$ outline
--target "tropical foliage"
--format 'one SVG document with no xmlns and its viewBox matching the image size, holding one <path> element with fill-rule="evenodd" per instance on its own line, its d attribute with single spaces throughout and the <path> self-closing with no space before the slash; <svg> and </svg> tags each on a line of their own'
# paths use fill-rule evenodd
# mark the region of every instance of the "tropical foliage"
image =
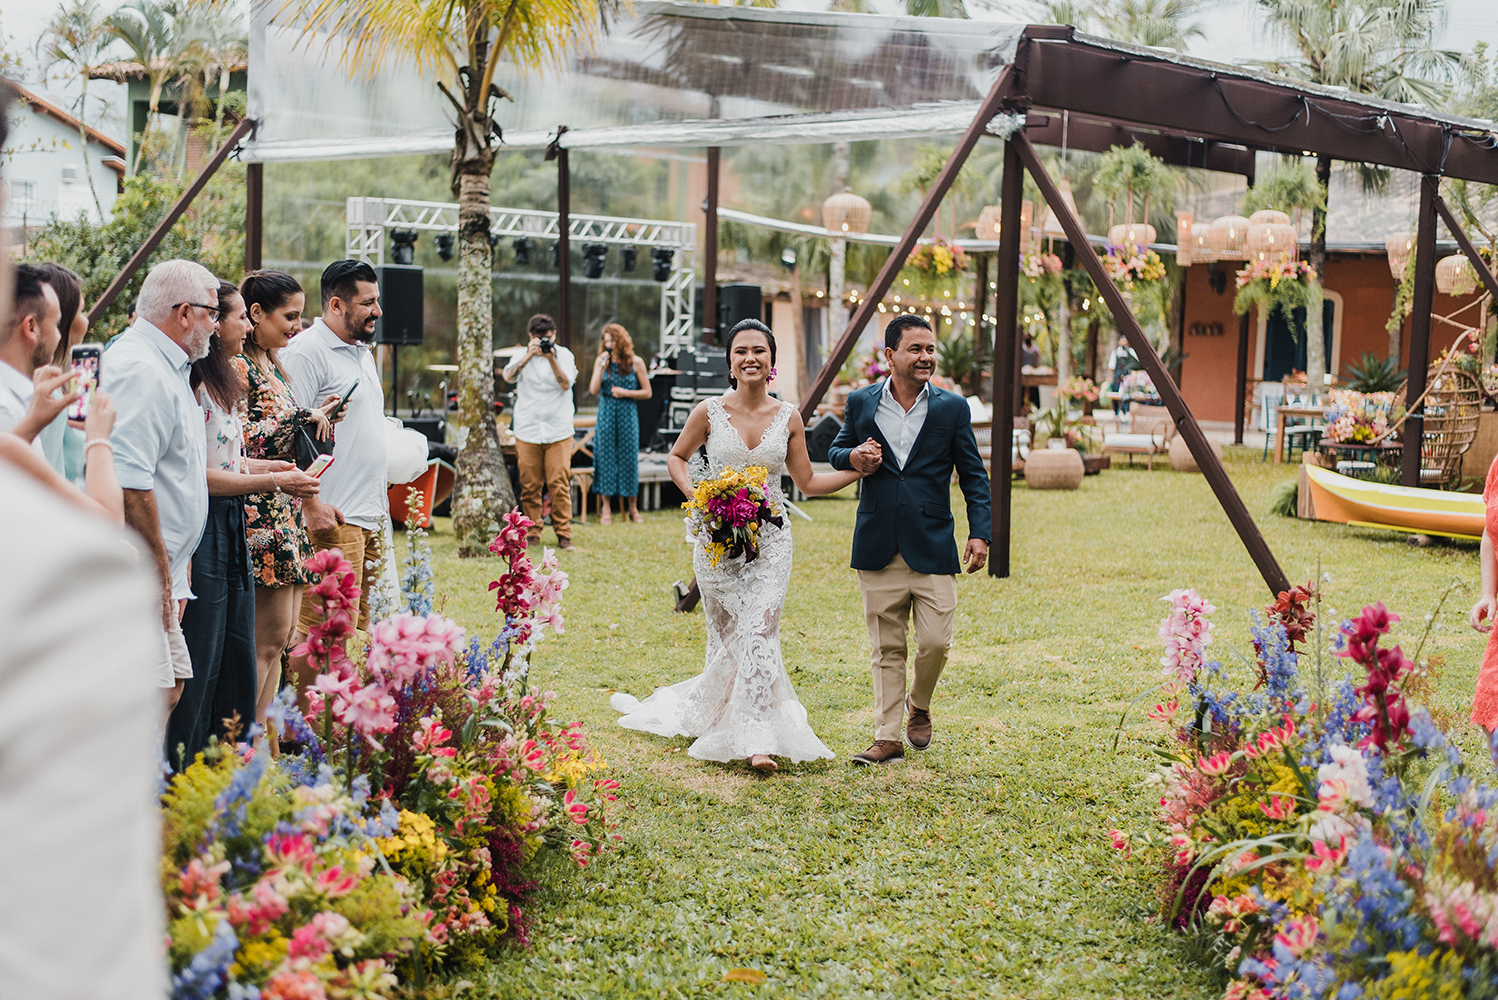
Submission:
<svg viewBox="0 0 1498 1000">
<path fill-rule="evenodd" d="M 1364 351 L 1358 360 L 1344 365 L 1344 372 L 1347 382 L 1346 388 L 1360 393 L 1389 392 L 1397 391 L 1405 382 L 1406 370 L 1399 367 L 1397 358 L 1379 358 L 1370 352 Z"/>
</svg>

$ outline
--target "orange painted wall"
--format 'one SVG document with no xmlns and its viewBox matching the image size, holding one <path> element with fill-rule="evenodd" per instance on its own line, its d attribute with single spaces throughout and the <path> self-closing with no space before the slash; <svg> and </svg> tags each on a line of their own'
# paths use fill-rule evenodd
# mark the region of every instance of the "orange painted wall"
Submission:
<svg viewBox="0 0 1498 1000">
<path fill-rule="evenodd" d="M 1187 268 L 1184 348 L 1186 355 L 1181 376 L 1183 396 L 1195 415 L 1201 420 L 1228 421 L 1233 420 L 1238 318 L 1232 311 L 1233 279 L 1229 271 L 1226 290 L 1220 296 L 1210 289 L 1207 266 L 1195 265 Z M 1333 259 L 1327 262 L 1326 289 L 1342 296 L 1341 340 L 1336 372 L 1341 378 L 1344 366 L 1366 351 L 1386 358 L 1389 339 L 1385 324 L 1393 304 L 1394 284 L 1384 257 Z M 1461 331 L 1454 326 L 1434 321 L 1431 332 L 1431 357 L 1435 357 L 1453 343 Z M 1476 294 L 1458 298 L 1437 293 L 1433 306 L 1434 315 L 1447 315 L 1476 300 Z M 1251 381 L 1255 376 L 1260 321 L 1256 313 L 1250 315 L 1248 372 Z M 1223 337 L 1191 336 L 1190 329 L 1195 324 L 1222 324 Z M 1401 365 L 1408 365 L 1408 318 L 1401 337 Z M 1477 313 L 1475 306 L 1457 318 L 1476 323 Z"/>
</svg>

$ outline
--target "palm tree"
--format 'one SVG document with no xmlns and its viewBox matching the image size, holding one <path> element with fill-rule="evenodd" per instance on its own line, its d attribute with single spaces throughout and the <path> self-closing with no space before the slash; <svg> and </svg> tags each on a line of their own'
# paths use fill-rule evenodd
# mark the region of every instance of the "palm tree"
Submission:
<svg viewBox="0 0 1498 1000">
<path fill-rule="evenodd" d="M 100 221 L 105 217 L 88 160 L 88 140 L 86 124 L 88 84 L 92 70 L 102 61 L 102 55 L 115 42 L 97 0 L 74 0 L 69 4 L 60 5 L 39 44 L 45 71 L 60 64 L 65 65 L 79 77 L 81 86 L 78 104 L 79 133 L 84 170 Z"/>
<path fill-rule="evenodd" d="M 157 114 L 163 88 L 176 71 L 176 19 L 172 11 L 153 0 L 132 0 L 118 8 L 106 21 L 107 30 L 127 47 L 133 59 L 142 66 L 150 83 L 149 114 L 153 117 Z M 144 161 L 145 143 L 141 142 L 138 148 L 135 163 L 131 165 L 132 172 L 139 170 Z"/>
<path fill-rule="evenodd" d="M 1430 42 L 1445 11 L 1445 0 L 1345 0 L 1336 4 L 1321 0 L 1257 0 L 1268 34 L 1293 46 L 1295 54 L 1289 58 L 1260 64 L 1274 73 L 1396 101 L 1439 107 L 1446 96 L 1444 83 L 1465 63 L 1461 53 L 1436 49 Z M 1307 309 L 1307 377 L 1319 379 L 1326 370 L 1321 309 Z M 1324 281 L 1326 248 L 1326 208 L 1313 209 L 1311 239 L 1306 258 L 1319 284 Z M 1320 154 L 1316 161 L 1316 177 L 1325 192 L 1332 169 L 1332 157 Z M 1383 174 L 1363 172 L 1365 187 L 1377 186 Z M 1399 333 L 1391 333 L 1391 357 L 1399 356 Z M 1313 393 L 1321 388 L 1316 381 L 1308 385 Z"/>
<path fill-rule="evenodd" d="M 493 406 L 492 264 L 489 240 L 491 175 L 503 133 L 495 115 L 497 101 L 509 95 L 494 82 L 502 57 L 523 71 L 548 63 L 559 64 L 573 46 L 593 43 L 614 0 L 285 0 L 279 11 L 306 32 L 326 32 L 343 44 L 341 63 L 353 74 L 374 75 L 389 61 L 411 60 L 432 76 L 455 112 L 456 138 L 450 161 L 452 190 L 459 203 L 458 356 L 460 384 L 456 424 L 459 443 L 458 472 L 452 507 L 460 557 L 482 556 L 515 501 L 500 453 Z"/>
<path fill-rule="evenodd" d="M 1206 37 L 1201 22 L 1187 23 L 1187 19 L 1200 11 L 1206 4 L 1201 0 L 1111 0 L 1097 8 L 1097 19 L 1103 32 L 1116 40 L 1185 52 L 1190 39 Z"/>
</svg>

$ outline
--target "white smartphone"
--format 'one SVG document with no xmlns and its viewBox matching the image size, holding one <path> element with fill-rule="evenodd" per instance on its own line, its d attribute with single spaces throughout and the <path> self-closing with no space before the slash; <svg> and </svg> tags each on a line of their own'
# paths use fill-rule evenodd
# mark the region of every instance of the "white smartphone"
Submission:
<svg viewBox="0 0 1498 1000">
<path fill-rule="evenodd" d="M 97 388 L 102 358 L 102 347 L 99 343 L 78 344 L 70 349 L 71 366 L 76 375 L 74 386 L 80 397 L 68 407 L 68 418 L 72 420 L 82 420 L 89 415 L 94 395 Z"/>
<path fill-rule="evenodd" d="M 319 478 L 334 463 L 334 456 L 330 454 L 320 455 L 307 469 L 306 473 L 313 478 Z"/>
</svg>

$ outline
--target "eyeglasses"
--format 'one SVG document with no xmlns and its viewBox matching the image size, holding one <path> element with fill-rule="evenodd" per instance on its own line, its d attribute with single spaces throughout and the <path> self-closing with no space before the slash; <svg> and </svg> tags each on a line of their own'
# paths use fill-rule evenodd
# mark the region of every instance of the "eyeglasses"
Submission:
<svg viewBox="0 0 1498 1000">
<path fill-rule="evenodd" d="M 206 309 L 215 314 L 217 317 L 222 318 L 222 309 L 217 305 L 209 305 L 200 303 L 184 302 L 179 302 L 171 306 L 172 310 L 184 305 Z"/>
</svg>

